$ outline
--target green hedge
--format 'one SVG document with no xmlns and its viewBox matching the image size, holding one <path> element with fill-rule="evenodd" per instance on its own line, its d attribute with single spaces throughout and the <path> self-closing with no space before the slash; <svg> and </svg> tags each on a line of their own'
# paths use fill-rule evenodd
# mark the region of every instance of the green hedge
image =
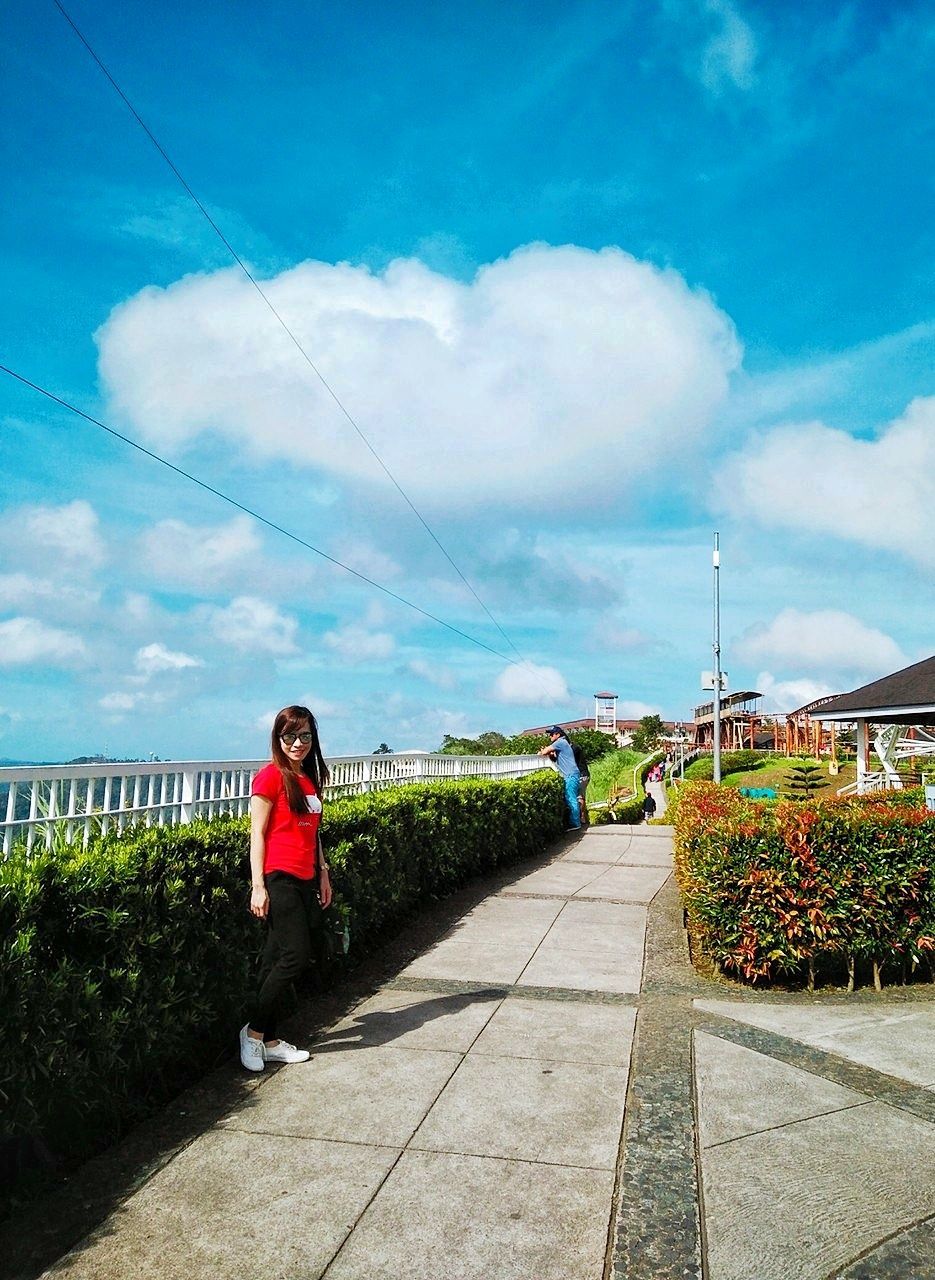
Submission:
<svg viewBox="0 0 935 1280">
<path fill-rule="evenodd" d="M 885 978 L 904 980 L 918 970 L 931 977 L 935 938 L 935 816 L 924 808 L 921 788 L 888 796 L 759 804 L 726 787 L 700 782 L 681 787 L 674 806 L 676 872 L 694 942 L 724 971 L 754 982 L 782 976 L 814 985 L 817 975 L 854 986 L 859 976 L 871 976 L 878 988 Z"/>
<path fill-rule="evenodd" d="M 752 771 L 764 765 L 769 756 L 768 752 L 746 749 L 737 751 L 721 753 L 721 774 L 722 778 L 731 773 Z M 713 754 L 706 754 L 691 763 L 685 771 L 686 781 L 711 781 L 713 777 Z"/>
<path fill-rule="evenodd" d="M 0 1056 L 0 1139 L 27 1134 L 42 1137 L 55 1153 L 72 1160 L 111 1140 L 128 1123 L 231 1052 L 255 978 L 263 929 L 248 911 L 248 820 L 221 819 L 182 827 L 148 829 L 105 838 L 83 851 L 68 848 L 27 857 L 21 853 L 0 864 L 0 1027 L 7 1051 Z M 334 802 L 326 807 L 322 835 L 332 863 L 337 911 L 350 916 L 353 954 L 360 955 L 422 901 L 448 892 L 480 873 L 539 852 L 563 832 L 563 786 L 556 774 L 544 770 L 517 781 L 474 780 L 408 787 Z"/>
</svg>

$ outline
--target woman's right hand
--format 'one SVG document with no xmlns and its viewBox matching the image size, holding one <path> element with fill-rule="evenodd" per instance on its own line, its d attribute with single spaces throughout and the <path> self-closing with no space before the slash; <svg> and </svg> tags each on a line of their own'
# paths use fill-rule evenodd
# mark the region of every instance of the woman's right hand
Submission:
<svg viewBox="0 0 935 1280">
<path fill-rule="evenodd" d="M 257 918 L 262 919 L 267 916 L 269 907 L 269 900 L 267 891 L 265 887 L 253 887 L 251 893 L 250 910 Z"/>
</svg>

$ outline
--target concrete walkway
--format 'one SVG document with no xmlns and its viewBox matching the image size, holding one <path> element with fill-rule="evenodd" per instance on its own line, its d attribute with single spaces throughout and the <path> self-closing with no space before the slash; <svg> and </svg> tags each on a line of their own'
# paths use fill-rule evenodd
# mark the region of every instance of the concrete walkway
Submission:
<svg viewBox="0 0 935 1280">
<path fill-rule="evenodd" d="M 44 1274 L 81 1280 L 300 1277 L 304 1280 L 581 1280 L 707 1277 L 711 1280 L 931 1280 L 935 1275 L 935 1011 L 929 989 L 816 997 L 755 994 L 703 981 L 691 970 L 672 876 L 669 828 L 608 826 L 569 839 L 550 862 L 476 903 L 444 937 L 316 1039 L 308 1064 L 268 1070 L 246 1088 L 241 1102 L 159 1168 L 78 1247 Z"/>
</svg>

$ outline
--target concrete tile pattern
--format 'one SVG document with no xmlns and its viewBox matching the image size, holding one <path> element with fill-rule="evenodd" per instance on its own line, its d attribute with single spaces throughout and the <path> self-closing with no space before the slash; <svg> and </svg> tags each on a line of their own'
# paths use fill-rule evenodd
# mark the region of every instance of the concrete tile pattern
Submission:
<svg viewBox="0 0 935 1280">
<path fill-rule="evenodd" d="M 466 1057 L 410 1143 L 410 1148 L 512 1158 L 581 1167 L 613 1169 L 617 1158 L 626 1089 L 626 1068 L 525 1058 L 492 1057 L 472 1054 Z"/>
<path fill-rule="evenodd" d="M 707 1147 L 833 1111 L 868 1103 L 866 1096 L 714 1036 L 694 1031 L 694 1062 L 700 1145 Z"/>
<path fill-rule="evenodd" d="M 597 879 L 602 873 L 603 869 L 602 865 L 592 866 L 578 862 L 559 861 L 529 874 L 503 890 L 504 896 L 528 894 L 554 897 L 564 899 L 571 897 Z"/>
<path fill-rule="evenodd" d="M 672 872 L 669 866 L 615 866 L 605 870 L 588 884 L 577 891 L 575 898 L 602 899 L 623 902 L 649 903 Z"/>
<path fill-rule="evenodd" d="M 77 1280 L 101 1280 L 102 1276 L 142 1280 L 192 1280 L 197 1277 L 237 1280 L 269 1273 L 269 1259 L 275 1259 L 276 1274 L 319 1277 L 397 1160 L 398 1152 L 383 1148 L 212 1130 L 188 1147 L 131 1199 L 87 1243 L 45 1274 Z"/>
<path fill-rule="evenodd" d="M 502 1002 L 472 1046 L 472 1054 L 517 1058 L 546 1058 L 557 1061 L 601 1064 L 624 1067 L 629 1063 L 636 1010 L 622 1005 L 550 1000 L 533 1000 L 511 997 Z"/>
<path fill-rule="evenodd" d="M 896 1234 L 839 1272 L 835 1280 L 893 1280 L 935 1280 L 935 1217 L 930 1217 Z"/>
<path fill-rule="evenodd" d="M 458 1053 L 427 1050 L 418 1051 L 385 1045 L 356 1050 L 345 1054 L 315 1053 L 307 1063 L 293 1065 L 279 1072 L 227 1121 L 227 1127 L 241 1131 L 404 1147 L 462 1060 Z"/>
<path fill-rule="evenodd" d="M 935 1182 L 931 1177 L 932 1153 L 935 1148 L 935 1127 L 885 1105 L 874 1103 L 800 1121 L 701 1151 L 710 1280 L 821 1280 L 896 1230 L 935 1212 Z"/>
<path fill-rule="evenodd" d="M 606 865 L 649 866 L 661 866 L 672 867 L 671 841 L 666 840 L 658 841 L 622 842 L 618 844 L 606 840 L 593 843 L 581 842 L 560 857 L 559 862 L 572 862 L 586 864 L 602 863 Z"/>
<path fill-rule="evenodd" d="M 935 1008 L 877 1009 L 836 1005 L 798 1005 L 709 1000 L 698 1000 L 697 1009 L 714 1013 L 792 1038 L 884 1073 L 926 1088 L 935 1088 Z"/>
<path fill-rule="evenodd" d="M 327 1280 L 375 1280 L 386 1276 L 415 1280 L 599 1280 L 603 1266 L 609 1204 L 613 1194 L 613 1174 L 606 1170 L 583 1169 L 438 1153 L 406 1151 L 329 1270 Z"/>
<path fill-rule="evenodd" d="M 517 979 L 517 986 L 555 987 L 619 993 L 637 993 L 640 988 L 646 913 L 643 907 L 575 901 L 569 901 Z"/>
<path fill-rule="evenodd" d="M 490 1019 L 502 998 L 501 990 L 463 994 L 425 991 L 383 990 L 358 1006 L 351 1015 L 317 1038 L 313 1047 L 317 1056 L 326 1053 L 345 1053 L 349 1050 L 388 1044 L 398 1048 L 447 1050 L 466 1053 Z"/>
</svg>

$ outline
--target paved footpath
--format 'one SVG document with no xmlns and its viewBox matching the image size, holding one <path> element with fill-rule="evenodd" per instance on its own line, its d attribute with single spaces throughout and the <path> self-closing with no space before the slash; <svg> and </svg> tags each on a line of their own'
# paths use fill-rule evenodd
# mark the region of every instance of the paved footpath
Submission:
<svg viewBox="0 0 935 1280">
<path fill-rule="evenodd" d="M 242 1091 L 241 1100 L 152 1174 L 82 1244 L 44 1274 L 81 1280 L 297 1277 L 306 1280 L 671 1280 L 933 1280 L 935 1272 L 935 1003 L 921 986 L 878 995 L 762 995 L 702 980 L 690 968 L 673 879 L 670 829 L 610 825 L 568 839 L 549 863 L 479 900 L 445 936 L 315 1040 L 309 1063 L 267 1071 Z"/>
</svg>

